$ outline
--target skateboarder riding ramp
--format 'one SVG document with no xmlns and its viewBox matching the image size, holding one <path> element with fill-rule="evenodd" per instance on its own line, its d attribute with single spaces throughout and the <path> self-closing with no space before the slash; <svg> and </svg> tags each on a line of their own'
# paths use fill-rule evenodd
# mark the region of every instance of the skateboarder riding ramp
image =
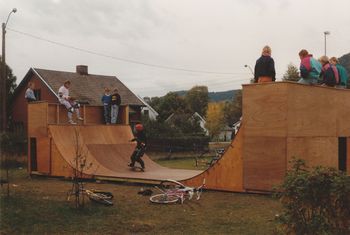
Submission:
<svg viewBox="0 0 350 235">
<path fill-rule="evenodd" d="M 199 174 L 201 171 L 190 170 L 172 169 L 166 168 L 159 165 L 154 162 L 145 154 L 143 157 L 146 167 L 146 172 L 141 172 L 133 171 L 127 166 L 130 161 L 130 157 L 135 148 L 136 144 L 129 141 L 134 138 L 129 125 L 106 126 L 101 125 L 85 126 L 49 125 L 49 135 L 52 140 L 52 147 L 57 156 L 54 158 L 60 158 L 67 164 L 63 164 L 64 169 L 57 164 L 57 175 L 71 176 L 72 169 L 76 168 L 75 160 L 77 155 L 81 155 L 87 158 L 83 172 L 88 177 L 106 177 L 136 179 L 155 180 L 157 181 L 169 178 L 179 180 L 189 178 Z"/>
</svg>

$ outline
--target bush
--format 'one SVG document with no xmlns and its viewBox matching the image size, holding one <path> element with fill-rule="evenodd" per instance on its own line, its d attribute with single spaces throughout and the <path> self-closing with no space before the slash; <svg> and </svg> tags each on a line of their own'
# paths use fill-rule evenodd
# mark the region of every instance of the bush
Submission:
<svg viewBox="0 0 350 235">
<path fill-rule="evenodd" d="M 278 217 L 286 234 L 350 234 L 350 178 L 345 173 L 332 168 L 322 167 L 316 167 L 310 170 L 306 167 L 304 160 L 292 160 L 292 169 L 288 171 L 282 184 L 276 189 L 280 192 L 276 194 L 281 200 L 284 210 L 283 214 Z"/>
<path fill-rule="evenodd" d="M 8 154 L 13 155 L 18 155 L 26 153 L 27 149 L 27 140 L 25 136 L 21 133 L 16 133 L 4 132 L 0 134 L 0 141 L 3 151 Z"/>
</svg>

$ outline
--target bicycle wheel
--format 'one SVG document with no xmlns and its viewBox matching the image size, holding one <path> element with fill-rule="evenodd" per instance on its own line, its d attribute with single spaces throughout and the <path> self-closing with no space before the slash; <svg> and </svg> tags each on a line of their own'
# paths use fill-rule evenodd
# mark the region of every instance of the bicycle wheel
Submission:
<svg viewBox="0 0 350 235">
<path fill-rule="evenodd" d="M 178 202 L 180 198 L 179 197 L 175 195 L 162 194 L 158 194 L 150 197 L 150 201 L 153 203 L 162 204 L 167 204 L 176 203 Z"/>
</svg>

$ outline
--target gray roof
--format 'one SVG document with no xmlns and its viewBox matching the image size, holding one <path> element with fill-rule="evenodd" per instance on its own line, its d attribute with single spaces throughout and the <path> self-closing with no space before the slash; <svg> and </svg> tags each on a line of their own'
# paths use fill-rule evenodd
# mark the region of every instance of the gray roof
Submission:
<svg viewBox="0 0 350 235">
<path fill-rule="evenodd" d="M 122 100 L 121 104 L 123 105 L 127 104 L 128 105 L 145 106 L 144 105 L 133 92 L 126 87 L 117 77 L 113 76 L 97 75 L 91 74 L 85 75 L 81 75 L 77 73 L 71 72 L 67 72 L 34 68 L 33 71 L 39 75 L 41 79 L 45 81 L 51 90 L 57 94 L 59 87 L 63 85 L 64 81 L 71 80 L 70 95 L 81 101 L 87 102 L 91 105 L 101 105 L 101 98 L 104 93 L 104 88 L 107 87 L 111 89 L 111 92 L 115 88 L 117 88 Z"/>
</svg>

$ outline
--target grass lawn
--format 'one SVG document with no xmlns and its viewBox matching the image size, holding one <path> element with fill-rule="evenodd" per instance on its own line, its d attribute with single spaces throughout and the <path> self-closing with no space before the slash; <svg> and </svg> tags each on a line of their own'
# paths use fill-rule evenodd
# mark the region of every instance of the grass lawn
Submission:
<svg viewBox="0 0 350 235">
<path fill-rule="evenodd" d="M 111 191 L 115 196 L 114 200 L 115 206 L 107 207 L 87 201 L 85 208 L 78 210 L 74 208 L 73 203 L 66 201 L 66 193 L 71 187 L 71 182 L 59 179 L 38 177 L 30 178 L 24 169 L 11 170 L 11 195 L 8 199 L 4 194 L 5 186 L 1 190 L 1 211 L 0 234 L 274 234 L 275 228 L 274 216 L 282 210 L 279 202 L 269 196 L 208 191 L 204 192 L 199 201 L 187 201 L 183 204 L 169 205 L 155 205 L 150 203 L 147 196 L 141 196 L 137 194 L 141 187 L 147 188 L 151 186 L 132 185 L 128 184 L 96 183 L 86 183 L 86 188 L 90 188 Z M 183 167 L 189 160 L 193 166 L 193 159 L 168 161 L 161 160 L 157 162 L 167 166 Z"/>
</svg>

